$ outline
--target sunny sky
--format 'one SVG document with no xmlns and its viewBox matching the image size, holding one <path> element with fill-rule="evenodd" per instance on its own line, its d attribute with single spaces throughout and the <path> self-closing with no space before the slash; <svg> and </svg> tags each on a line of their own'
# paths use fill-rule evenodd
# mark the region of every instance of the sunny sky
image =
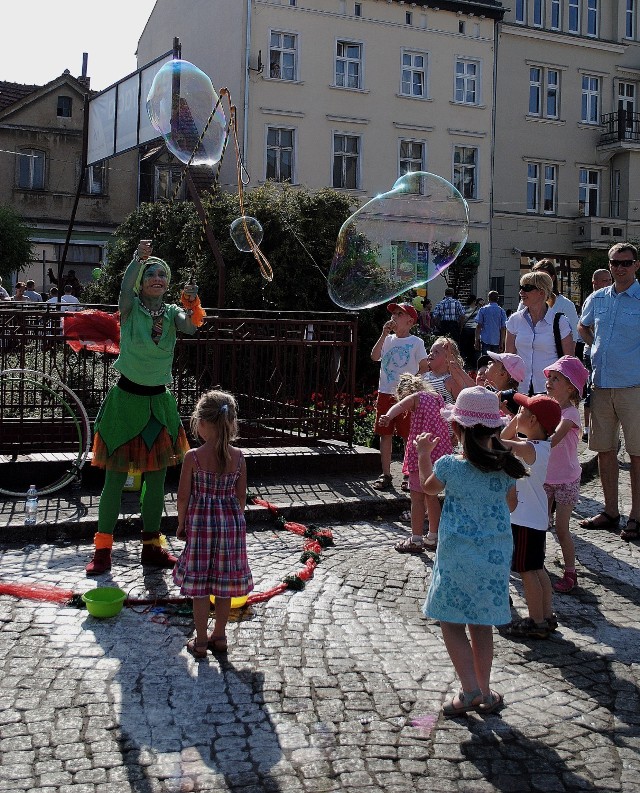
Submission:
<svg viewBox="0 0 640 793">
<path fill-rule="evenodd" d="M 137 68 L 135 53 L 138 40 L 156 0 L 110 0 L 103 2 L 91 0 L 32 0 L 28 4 L 6 0 L 0 0 L 0 11 L 5 34 L 0 69 L 0 80 L 28 84 L 43 85 L 61 74 L 66 68 L 76 77 L 82 73 L 82 52 L 88 52 L 88 73 L 91 78 L 91 89 L 102 90 Z"/>
</svg>

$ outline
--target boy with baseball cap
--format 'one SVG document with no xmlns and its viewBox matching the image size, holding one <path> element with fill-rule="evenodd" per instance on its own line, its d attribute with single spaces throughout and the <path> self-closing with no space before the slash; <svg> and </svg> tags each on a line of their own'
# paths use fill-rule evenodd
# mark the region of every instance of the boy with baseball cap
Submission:
<svg viewBox="0 0 640 793">
<path fill-rule="evenodd" d="M 520 407 L 517 414 L 502 434 L 503 443 L 529 467 L 529 476 L 517 480 L 516 485 L 518 505 L 511 515 L 514 548 L 512 571 L 520 573 L 529 614 L 525 618 L 513 620 L 502 632 L 516 637 L 545 639 L 557 626 L 557 621 L 552 609 L 552 599 L 553 591 L 550 579 L 544 567 L 546 535 L 548 527 L 548 510 L 547 497 L 544 486 L 551 449 L 551 445 L 548 439 L 554 432 L 561 420 L 561 408 L 556 401 L 545 395 L 527 396 L 516 392 L 513 399 Z M 525 438 L 516 438 L 516 432 Z"/>
<path fill-rule="evenodd" d="M 380 416 L 385 415 L 396 400 L 395 396 L 400 377 L 403 373 L 424 374 L 427 369 L 427 355 L 423 339 L 409 333 L 419 317 L 413 304 L 406 303 L 391 303 L 386 307 L 391 317 L 383 326 L 382 332 L 371 352 L 372 360 L 381 363 L 376 410 L 376 420 L 374 431 L 380 438 L 380 446 L 382 474 L 371 486 L 379 491 L 391 488 L 392 480 L 390 471 L 392 451 L 392 440 L 394 433 L 400 436 L 406 441 L 410 428 L 410 413 L 405 413 L 391 420 L 388 425 L 382 426 L 379 422 Z"/>
</svg>

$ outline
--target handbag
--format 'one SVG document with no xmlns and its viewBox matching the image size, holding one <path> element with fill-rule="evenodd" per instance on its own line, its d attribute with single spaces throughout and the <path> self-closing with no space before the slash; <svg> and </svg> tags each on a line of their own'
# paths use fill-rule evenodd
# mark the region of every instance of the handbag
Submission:
<svg viewBox="0 0 640 793">
<path fill-rule="evenodd" d="M 562 346 L 562 340 L 560 334 L 560 330 L 559 326 L 560 322 L 560 317 L 565 316 L 563 312 L 559 312 L 555 314 L 553 322 L 553 331 L 556 349 L 556 351 L 558 358 L 561 358 L 564 354 Z"/>
</svg>

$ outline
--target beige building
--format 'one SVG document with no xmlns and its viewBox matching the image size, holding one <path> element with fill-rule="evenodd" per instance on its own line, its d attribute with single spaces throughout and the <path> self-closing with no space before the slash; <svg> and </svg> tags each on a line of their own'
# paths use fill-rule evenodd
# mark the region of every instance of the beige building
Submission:
<svg viewBox="0 0 640 793">
<path fill-rule="evenodd" d="M 391 188 L 398 176 L 409 170 L 428 170 L 450 180 L 468 200 L 471 220 L 468 241 L 479 245 L 481 266 L 474 287 L 481 295 L 489 288 L 491 174 L 495 25 L 504 12 L 499 2 L 398 2 L 372 0 L 190 0 L 187 14 L 182 0 L 158 0 L 139 41 L 138 62 L 141 66 L 169 48 L 175 35 L 181 40 L 183 57 L 210 75 L 215 88 L 229 87 L 238 111 L 241 144 L 253 187 L 269 179 L 315 189 L 330 186 L 347 192 L 361 203 Z M 233 188 L 234 171 L 229 150 L 222 172 L 222 183 Z M 429 285 L 429 295 L 438 300 L 444 291 L 445 281 L 440 277 Z"/>
<path fill-rule="evenodd" d="M 497 76 L 491 271 L 492 285 L 505 295 L 505 304 L 515 308 L 520 268 L 527 269 L 532 261 L 548 255 L 560 266 L 563 292 L 580 304 L 581 298 L 577 274 L 584 254 L 594 250 L 606 251 L 614 242 L 640 240 L 640 180 L 640 113 L 637 105 L 640 82 L 640 4 L 635 0 L 512 0 L 499 29 L 497 52 Z"/>
<path fill-rule="evenodd" d="M 36 282 L 36 291 L 48 290 L 50 285 L 47 270 L 57 271 L 71 216 L 80 174 L 81 160 L 84 98 L 88 88 L 88 80 L 65 73 L 44 86 L 0 82 L 0 203 L 12 206 L 33 230 L 32 237 L 36 259 L 28 269 L 20 273 L 20 280 L 31 278 Z M 86 173 L 68 253 L 66 271 L 73 268 L 81 281 L 89 281 L 92 269 L 105 257 L 105 247 L 112 233 L 137 204 L 137 154 L 133 153 L 118 158 L 117 166 L 107 163 L 92 166 Z"/>
</svg>

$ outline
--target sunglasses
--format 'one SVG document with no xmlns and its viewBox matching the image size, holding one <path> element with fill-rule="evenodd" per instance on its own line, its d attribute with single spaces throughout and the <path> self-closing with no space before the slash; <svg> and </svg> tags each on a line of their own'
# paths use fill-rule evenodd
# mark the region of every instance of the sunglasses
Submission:
<svg viewBox="0 0 640 793">
<path fill-rule="evenodd" d="M 621 260 L 609 259 L 609 264 L 613 266 L 621 266 L 627 268 L 632 267 L 636 263 L 636 259 L 630 260 Z"/>
<path fill-rule="evenodd" d="M 520 286 L 520 291 L 526 292 L 530 292 L 535 291 L 539 288 L 532 284 L 526 284 Z"/>
</svg>

